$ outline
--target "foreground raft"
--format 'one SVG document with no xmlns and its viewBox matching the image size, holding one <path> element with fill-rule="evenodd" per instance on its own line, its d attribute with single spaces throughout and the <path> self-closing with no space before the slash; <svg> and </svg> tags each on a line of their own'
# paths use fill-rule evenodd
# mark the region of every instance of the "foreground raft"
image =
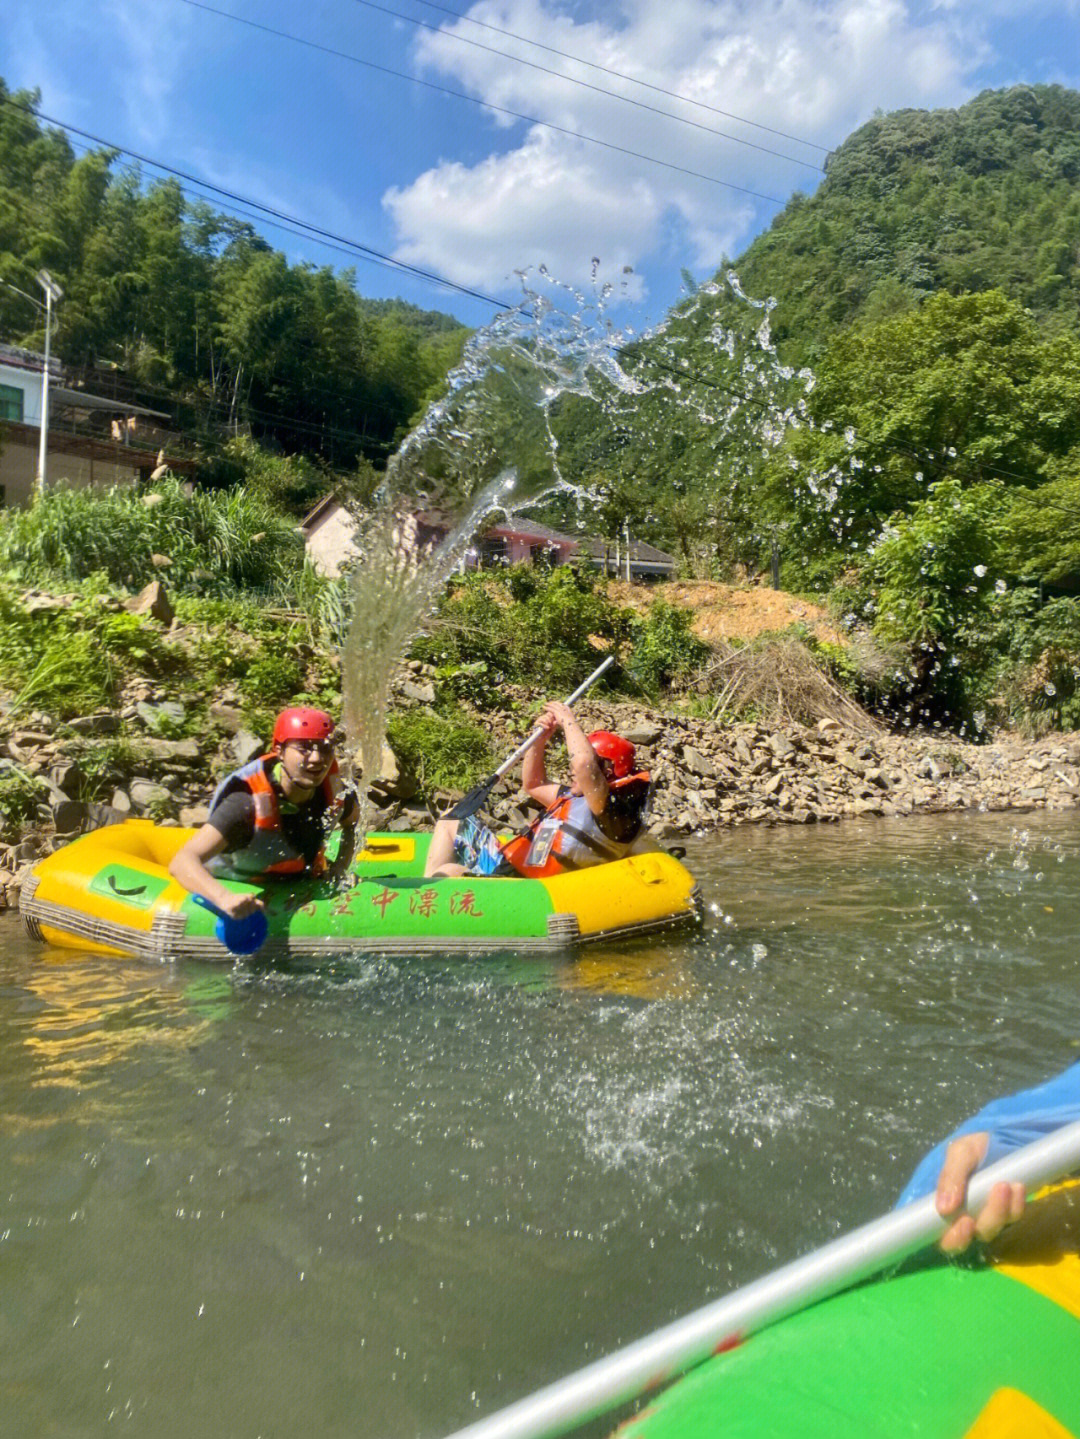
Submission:
<svg viewBox="0 0 1080 1439">
<path fill-rule="evenodd" d="M 991 1262 L 946 1263 L 935 1256 L 888 1279 L 869 1282 L 808 1308 L 748 1338 L 688 1373 L 616 1434 L 623 1439 L 909 1439 L 1080 1439 L 1080 1181 L 1075 1179 L 1042 1192 L 1022 1221 L 996 1241 Z"/>
<path fill-rule="evenodd" d="M 353 866 L 355 881 L 350 889 L 324 881 L 256 886 L 227 882 L 230 889 L 262 892 L 270 931 L 261 952 L 267 957 L 355 952 L 480 952 L 504 949 L 550 951 L 586 941 L 629 936 L 696 919 L 698 908 L 695 880 L 677 859 L 661 850 L 547 879 L 473 877 L 425 879 L 422 874 L 430 836 L 416 834 L 371 834 Z M 183 957 L 226 960 L 232 957 L 215 935 L 215 921 L 167 871 L 172 857 L 194 831 L 134 820 L 83 835 L 36 864 L 21 894 L 20 910 L 29 935 L 55 946 L 162 960 Z"/>
</svg>

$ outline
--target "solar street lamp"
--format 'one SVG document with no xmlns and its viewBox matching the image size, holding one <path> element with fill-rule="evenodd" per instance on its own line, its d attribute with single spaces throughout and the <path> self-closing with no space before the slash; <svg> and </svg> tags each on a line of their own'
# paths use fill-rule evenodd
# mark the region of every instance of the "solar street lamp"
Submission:
<svg viewBox="0 0 1080 1439">
<path fill-rule="evenodd" d="M 46 487 L 49 376 L 52 311 L 53 304 L 62 300 L 63 290 L 43 268 L 37 273 L 36 278 L 46 297 L 45 343 L 40 424 L 39 460 L 36 481 L 37 496 L 43 495 Z"/>
</svg>

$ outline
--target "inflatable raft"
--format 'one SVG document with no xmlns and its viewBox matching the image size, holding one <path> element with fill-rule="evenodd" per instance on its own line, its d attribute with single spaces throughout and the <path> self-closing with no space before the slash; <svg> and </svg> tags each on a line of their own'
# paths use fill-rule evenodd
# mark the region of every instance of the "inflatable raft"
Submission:
<svg viewBox="0 0 1080 1439">
<path fill-rule="evenodd" d="M 550 878 L 423 878 L 429 835 L 371 834 L 353 866 L 353 887 L 341 889 L 324 880 L 256 886 L 229 883 L 234 890 L 258 888 L 265 900 L 269 933 L 260 955 L 317 955 L 346 951 L 409 952 L 479 952 L 503 949 L 554 950 L 581 942 L 634 935 L 697 918 L 698 908 L 695 880 L 676 858 L 660 850 Z M 194 903 L 191 895 L 168 875 L 169 860 L 194 831 L 132 820 L 84 835 L 37 863 L 22 890 L 20 908 L 29 935 L 55 946 L 163 960 L 187 956 L 214 960 L 232 957 L 215 935 L 215 918 Z"/>
<path fill-rule="evenodd" d="M 865 1284 L 795 1314 L 698 1366 L 618 1432 L 618 1439 L 867 1439 L 1080 1439 L 1080 1181 L 1073 1180 L 1044 1191 L 1021 1222 L 996 1241 L 991 1262 L 947 1263 L 936 1256 L 891 1278 Z"/>
</svg>

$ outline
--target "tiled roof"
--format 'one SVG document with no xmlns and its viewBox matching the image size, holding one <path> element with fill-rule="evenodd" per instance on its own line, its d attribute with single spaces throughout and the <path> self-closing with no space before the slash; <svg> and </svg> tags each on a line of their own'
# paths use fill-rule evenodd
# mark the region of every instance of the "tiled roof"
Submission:
<svg viewBox="0 0 1080 1439">
<path fill-rule="evenodd" d="M 631 562 L 647 564 L 676 566 L 675 557 L 643 541 L 631 539 L 629 546 Z M 626 551 L 625 542 L 618 543 L 593 537 L 581 539 L 581 547 L 584 552 L 595 558 L 601 558 L 606 554 L 613 559 L 617 551 L 624 558 Z"/>
</svg>

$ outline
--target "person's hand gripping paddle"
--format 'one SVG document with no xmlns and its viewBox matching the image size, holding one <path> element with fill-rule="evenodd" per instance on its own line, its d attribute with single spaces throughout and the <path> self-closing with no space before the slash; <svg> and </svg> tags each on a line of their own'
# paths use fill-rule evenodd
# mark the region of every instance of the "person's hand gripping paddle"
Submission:
<svg viewBox="0 0 1080 1439">
<path fill-rule="evenodd" d="M 450 819 L 461 820 L 474 815 L 486 802 L 494 786 L 525 754 L 545 731 L 541 726 L 536 728 L 522 744 L 485 780 L 476 786 L 451 808 L 445 817 Z M 582 696 L 614 662 L 614 655 L 609 655 L 597 669 L 564 701 L 569 706 Z"/>
</svg>

